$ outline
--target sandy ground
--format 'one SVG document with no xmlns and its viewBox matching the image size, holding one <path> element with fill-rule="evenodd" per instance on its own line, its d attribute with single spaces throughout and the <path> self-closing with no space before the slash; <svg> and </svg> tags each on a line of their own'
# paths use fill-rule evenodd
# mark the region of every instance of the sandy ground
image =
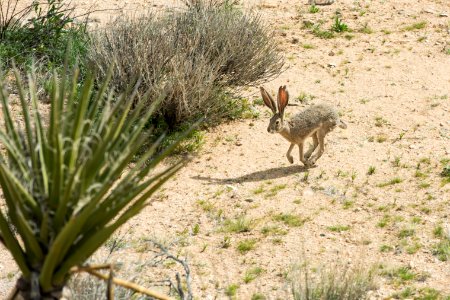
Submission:
<svg viewBox="0 0 450 300">
<path fill-rule="evenodd" d="M 373 299 L 384 299 L 407 286 L 433 288 L 450 295 L 450 262 L 440 261 L 433 253 L 433 246 L 439 241 L 432 232 L 440 224 L 450 231 L 450 185 L 441 186 L 441 159 L 450 158 L 450 56 L 444 52 L 450 45 L 450 6 L 447 0 L 359 1 L 340 1 L 313 14 L 299 0 L 246 1 L 244 7 L 259 12 L 276 33 L 274 40 L 286 56 L 287 67 L 280 77 L 265 85 L 268 90 L 275 91 L 279 85 L 287 84 L 293 105 L 286 110 L 292 114 L 308 105 L 295 98 L 306 94 L 310 104 L 324 102 L 336 107 L 348 125 L 347 130 L 337 129 L 326 137 L 325 153 L 314 168 L 305 170 L 295 155 L 294 165 L 290 165 L 285 156 L 289 144 L 280 136 L 267 133 L 269 109 L 257 105 L 260 115 L 257 119 L 229 123 L 210 130 L 206 135 L 206 143 L 198 154 L 159 194 L 155 202 L 132 221 L 125 237 L 126 244 L 111 259 L 133 266 L 151 255 L 138 250 L 139 240 L 151 237 L 166 241 L 177 241 L 171 251 L 189 259 L 192 270 L 192 284 L 197 299 L 226 299 L 225 289 L 233 284 L 238 285 L 236 299 L 250 299 L 256 293 L 264 294 L 267 299 L 288 299 L 290 287 L 285 277 L 292 265 L 306 260 L 315 267 L 338 262 L 368 266 L 380 264 L 390 267 L 407 266 L 424 277 L 397 284 L 380 275 L 378 289 L 372 293 Z M 336 10 L 340 10 L 343 19 L 353 31 L 328 40 L 317 38 L 303 23 L 325 21 L 323 28 L 329 29 Z M 133 11 L 148 7 L 177 6 L 176 2 L 130 1 L 97 2 L 95 7 Z M 14 281 L 15 268 L 5 250 L 0 248 L 0 297 L 4 298 Z M 224 223 L 243 216 L 251 223 L 249 231 L 241 233 L 225 232 Z M 306 222 L 301 226 L 293 227 L 275 219 L 280 213 L 299 216 Z M 256 240 L 255 248 L 242 255 L 237 249 L 239 242 L 248 239 Z M 248 284 L 243 281 L 246 271 L 255 267 L 263 268 L 262 274 Z M 111 16 L 106 12 L 99 12 L 95 18 L 100 23 Z M 408 26 L 425 21 L 425 28 L 407 31 Z M 257 89 L 251 89 L 246 96 L 253 100 L 260 98 Z M 268 226 L 276 226 L 280 232 L 265 234 L 261 231 Z M 399 184 L 379 186 L 397 177 L 401 179 Z M 412 236 L 401 237 L 403 229 L 414 229 Z M 348 230 L 334 232 L 332 226 L 348 226 Z M 90 7 L 91 1 L 79 1 L 81 6 Z M 389 220 L 384 228 L 378 224 L 384 218 Z M 375 166 L 374 175 L 368 175 L 369 166 Z M 224 239 L 229 241 L 229 247 L 224 247 Z"/>
</svg>

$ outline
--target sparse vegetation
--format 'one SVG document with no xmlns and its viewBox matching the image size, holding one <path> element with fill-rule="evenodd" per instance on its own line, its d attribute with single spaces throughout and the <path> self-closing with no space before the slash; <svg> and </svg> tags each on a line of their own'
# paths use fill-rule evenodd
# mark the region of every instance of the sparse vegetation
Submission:
<svg viewBox="0 0 450 300">
<path fill-rule="evenodd" d="M 282 213 L 275 216 L 274 215 L 274 220 L 277 221 L 282 222 L 286 225 L 292 227 L 298 227 L 303 225 L 307 220 L 297 215 L 290 214 L 286 213 Z"/>
<path fill-rule="evenodd" d="M 337 14 L 334 19 L 334 23 L 332 27 L 331 26 L 331 30 L 335 32 L 340 33 L 344 32 L 349 31 L 348 25 L 342 21 L 342 20 Z"/>
<path fill-rule="evenodd" d="M 335 226 L 331 226 L 327 227 L 328 230 L 334 232 L 341 232 L 350 230 L 350 226 L 346 225 L 333 225 Z"/>
<path fill-rule="evenodd" d="M 402 29 L 405 31 L 410 31 L 419 30 L 425 28 L 427 26 L 427 22 L 425 21 L 421 21 L 405 27 Z"/>
<path fill-rule="evenodd" d="M 246 232 L 250 232 L 253 227 L 253 221 L 242 216 L 235 219 L 227 219 L 224 223 L 223 230 L 226 232 L 242 233 Z"/>
<path fill-rule="evenodd" d="M 258 267 L 254 267 L 246 271 L 243 279 L 245 283 L 249 283 L 251 282 L 261 275 L 264 271 L 262 268 Z"/>
<path fill-rule="evenodd" d="M 207 115 L 211 122 L 215 119 L 229 116 L 231 107 L 233 108 L 235 100 L 228 91 L 234 87 L 250 84 L 257 84 L 280 73 L 283 63 L 282 59 L 270 37 L 270 33 L 258 16 L 244 13 L 234 8 L 221 5 L 210 5 L 203 1 L 197 1 L 195 5 L 188 6 L 186 10 L 176 10 L 160 15 L 149 13 L 134 17 L 121 16 L 104 28 L 93 34 L 89 52 L 89 60 L 98 73 L 98 79 L 106 76 L 106 70 L 112 61 L 115 71 L 111 82 L 118 91 L 126 89 L 128 83 L 140 75 L 142 79 L 140 93 L 163 94 L 162 105 L 158 111 L 160 118 L 154 121 L 160 126 L 166 126 L 173 129 L 181 124 L 195 120 L 200 116 Z"/>
<path fill-rule="evenodd" d="M 336 299 L 357 300 L 366 299 L 368 292 L 376 288 L 375 281 L 375 272 L 369 268 L 341 266 L 334 266 L 322 267 L 313 272 L 305 264 L 299 265 L 293 267 L 289 275 L 289 281 L 291 285 L 292 295 L 295 300 L 329 300 Z"/>
<path fill-rule="evenodd" d="M 255 239 L 246 239 L 241 241 L 240 241 L 237 246 L 237 250 L 241 253 L 244 254 L 254 249 L 257 242 Z"/>
<path fill-rule="evenodd" d="M 402 180 L 404 179 L 398 178 L 400 177 L 396 177 L 386 182 L 378 184 L 377 186 L 380 187 L 384 187 L 398 184 L 404 181 Z"/>
</svg>

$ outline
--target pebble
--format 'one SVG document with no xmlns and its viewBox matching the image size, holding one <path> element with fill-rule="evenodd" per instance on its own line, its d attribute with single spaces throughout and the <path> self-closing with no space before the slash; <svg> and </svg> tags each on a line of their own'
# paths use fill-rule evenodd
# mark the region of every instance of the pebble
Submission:
<svg viewBox="0 0 450 300">
<path fill-rule="evenodd" d="M 327 66 L 331 68 L 335 68 L 336 67 L 336 63 L 330 62 L 332 63 L 328 63 Z"/>
<path fill-rule="evenodd" d="M 314 195 L 314 191 L 311 188 L 307 187 L 309 188 L 305 188 L 303 192 L 303 197 L 311 197 Z"/>
<path fill-rule="evenodd" d="M 447 17 L 450 16 L 446 13 L 441 13 L 440 12 L 439 17 Z"/>
</svg>

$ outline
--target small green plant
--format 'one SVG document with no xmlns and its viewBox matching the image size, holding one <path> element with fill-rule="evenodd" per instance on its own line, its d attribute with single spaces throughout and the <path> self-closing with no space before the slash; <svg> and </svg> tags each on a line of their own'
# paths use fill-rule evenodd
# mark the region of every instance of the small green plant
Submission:
<svg viewBox="0 0 450 300">
<path fill-rule="evenodd" d="M 254 190 L 253 189 L 253 194 L 257 195 L 262 193 L 265 192 L 264 185 L 260 185 L 259 187 Z"/>
<path fill-rule="evenodd" d="M 314 25 L 312 29 L 312 34 L 319 38 L 325 39 L 329 39 L 334 38 L 334 34 L 332 31 L 324 30 L 321 29 L 320 25 Z"/>
<path fill-rule="evenodd" d="M 251 298 L 251 300 L 266 300 L 266 298 L 263 294 L 259 293 L 255 293 L 257 294 L 253 294 Z"/>
<path fill-rule="evenodd" d="M 276 196 L 278 193 L 280 191 L 286 188 L 287 186 L 287 184 L 280 184 L 282 185 L 277 185 L 273 186 L 265 196 L 265 198 L 268 198 Z"/>
<path fill-rule="evenodd" d="M 237 246 L 237 250 L 241 253 L 244 254 L 254 249 L 257 242 L 255 239 L 247 239 L 239 242 Z"/>
<path fill-rule="evenodd" d="M 397 156 L 394 158 L 394 162 L 393 160 L 392 165 L 395 167 L 400 167 L 401 163 L 401 157 Z"/>
<path fill-rule="evenodd" d="M 225 220 L 223 228 L 224 231 L 227 232 L 242 233 L 251 231 L 253 227 L 253 223 L 254 222 L 242 216 L 235 219 L 229 219 Z"/>
<path fill-rule="evenodd" d="M 226 249 L 230 247 L 231 245 L 231 238 L 229 236 L 225 236 L 221 243 L 220 242 L 220 247 Z"/>
<path fill-rule="evenodd" d="M 317 6 L 313 5 L 312 4 L 309 8 L 309 13 L 314 14 L 319 12 L 320 10 Z"/>
<path fill-rule="evenodd" d="M 444 229 L 442 225 L 443 224 L 440 224 L 436 225 L 433 231 L 434 236 L 437 238 L 443 238 L 444 236 Z"/>
<path fill-rule="evenodd" d="M 336 15 L 334 19 L 334 23 L 332 27 L 331 28 L 332 31 L 339 33 L 349 31 L 348 25 L 343 22 L 341 18 L 337 15 Z"/>
<path fill-rule="evenodd" d="M 302 91 L 296 98 L 300 103 L 306 104 L 313 100 L 316 97 L 312 95 Z"/>
<path fill-rule="evenodd" d="M 239 290 L 239 285 L 237 284 L 231 284 L 225 288 L 225 294 L 229 297 L 235 297 L 237 293 L 238 288 Z"/>
<path fill-rule="evenodd" d="M 402 29 L 405 31 L 410 31 L 419 30 L 425 28 L 427 26 L 427 22 L 425 21 L 421 21 L 405 27 Z"/>
<path fill-rule="evenodd" d="M 283 229 L 278 226 L 265 226 L 261 229 L 261 233 L 266 236 L 270 235 L 274 236 L 285 235 L 289 232 L 287 230 Z"/>
<path fill-rule="evenodd" d="M 389 245 L 384 245 L 386 244 L 380 246 L 380 252 L 390 252 L 394 250 L 394 247 Z"/>
<path fill-rule="evenodd" d="M 333 225 L 335 226 L 331 226 L 327 227 L 328 230 L 334 232 L 341 232 L 350 230 L 350 226 L 346 225 Z"/>
<path fill-rule="evenodd" d="M 274 220 L 277 221 L 282 222 L 286 225 L 292 227 L 298 227 L 303 225 L 307 220 L 299 216 L 291 214 L 283 213 L 282 213 L 275 216 L 274 215 Z"/>
<path fill-rule="evenodd" d="M 450 164 L 447 163 L 443 168 L 443 170 L 440 175 L 443 177 L 442 184 L 443 185 L 450 183 Z"/>
<path fill-rule="evenodd" d="M 311 44 L 302 44 L 302 47 L 305 49 L 314 49 L 317 47 Z"/>
<path fill-rule="evenodd" d="M 264 271 L 262 268 L 258 267 L 254 267 L 246 271 L 246 272 L 243 279 L 245 283 L 249 283 L 251 282 L 261 275 Z"/>
<path fill-rule="evenodd" d="M 203 211 L 208 212 L 212 212 L 215 208 L 214 204 L 211 202 L 207 200 L 199 200 L 195 203 L 200 206 Z"/>
<path fill-rule="evenodd" d="M 417 242 L 414 242 L 412 243 L 408 245 L 407 245 L 405 249 L 408 254 L 414 254 L 421 249 L 422 245 L 421 244 Z"/>
<path fill-rule="evenodd" d="M 386 182 L 378 184 L 377 186 L 380 187 L 384 187 L 393 185 L 398 184 L 404 181 L 402 180 L 404 179 L 398 178 L 400 177 L 396 177 Z"/>
<path fill-rule="evenodd" d="M 192 230 L 192 235 L 194 235 L 194 236 L 199 234 L 200 232 L 200 226 L 197 222 L 197 224 L 195 224 Z"/>
<path fill-rule="evenodd" d="M 400 238 L 404 238 L 414 236 L 415 232 L 415 230 L 411 228 L 404 228 L 403 230 L 402 228 L 398 234 L 399 239 Z"/>
<path fill-rule="evenodd" d="M 374 166 L 369 166 L 369 168 L 367 174 L 368 175 L 373 175 L 375 173 L 376 169 L 376 167 Z"/>
<path fill-rule="evenodd" d="M 436 244 L 433 248 L 433 254 L 438 257 L 439 260 L 444 261 L 449 261 L 450 259 L 450 239 L 449 237 L 445 237 L 445 238 Z"/>
<path fill-rule="evenodd" d="M 377 227 L 382 228 L 386 227 L 391 221 L 391 217 L 389 215 L 385 214 L 381 220 L 377 223 Z"/>
<path fill-rule="evenodd" d="M 418 274 L 414 272 L 409 267 L 401 266 L 403 267 L 393 268 L 387 269 L 382 271 L 381 274 L 392 281 L 392 282 L 399 283 L 403 284 L 403 283 L 414 280 L 418 277 Z"/>
</svg>

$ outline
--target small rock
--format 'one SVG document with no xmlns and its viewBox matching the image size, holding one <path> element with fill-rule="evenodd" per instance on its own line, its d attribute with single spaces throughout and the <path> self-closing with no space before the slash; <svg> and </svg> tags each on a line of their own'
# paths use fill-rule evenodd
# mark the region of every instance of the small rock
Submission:
<svg viewBox="0 0 450 300">
<path fill-rule="evenodd" d="M 254 199 L 248 198 L 243 201 L 245 201 L 250 203 L 254 202 Z"/>
<path fill-rule="evenodd" d="M 303 192 L 303 197 L 312 197 L 314 195 L 314 191 L 310 188 L 306 188 Z"/>
<path fill-rule="evenodd" d="M 333 63 L 329 63 L 326 65 L 330 68 L 335 68 L 336 67 L 336 63 L 335 63 L 331 62 Z"/>
<path fill-rule="evenodd" d="M 431 9 L 425 9 L 424 12 L 432 14 L 436 14 L 434 13 L 436 12 Z"/>
<path fill-rule="evenodd" d="M 334 56 L 336 54 L 332 51 L 331 51 L 327 54 L 330 56 Z"/>
<path fill-rule="evenodd" d="M 413 144 L 411 144 L 410 146 L 409 144 L 409 148 L 414 150 L 422 148 L 421 145 Z"/>
<path fill-rule="evenodd" d="M 446 13 L 441 13 L 440 12 L 439 17 L 447 17 L 450 16 Z"/>
<path fill-rule="evenodd" d="M 299 41 L 300 40 L 296 37 L 293 37 L 291 41 L 292 44 L 297 44 Z"/>
<path fill-rule="evenodd" d="M 242 142 L 238 141 L 234 144 L 237 146 L 242 146 Z"/>
</svg>

